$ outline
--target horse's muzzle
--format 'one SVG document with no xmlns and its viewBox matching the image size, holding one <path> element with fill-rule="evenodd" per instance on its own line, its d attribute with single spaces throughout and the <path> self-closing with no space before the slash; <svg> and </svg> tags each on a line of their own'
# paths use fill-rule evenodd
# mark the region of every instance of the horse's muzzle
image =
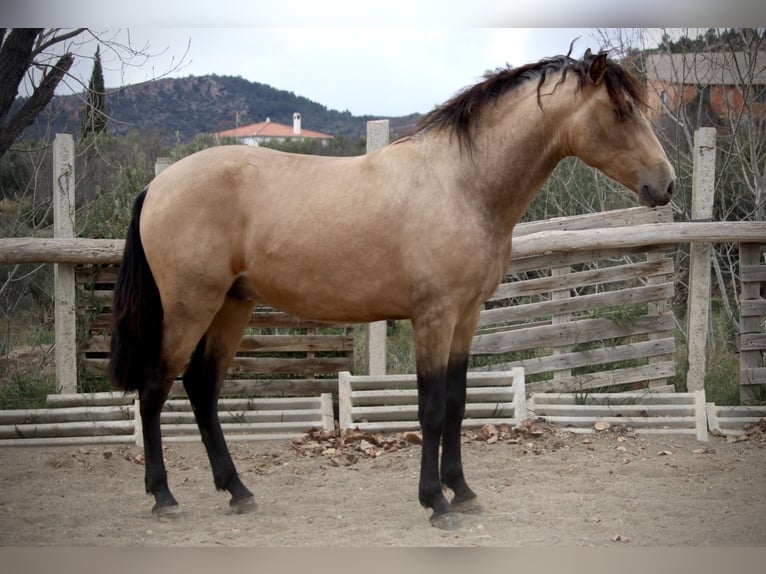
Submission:
<svg viewBox="0 0 766 574">
<path fill-rule="evenodd" d="M 641 184 L 638 194 L 639 200 L 641 204 L 649 207 L 655 207 L 665 205 L 671 201 L 676 186 L 674 173 L 670 169 L 670 173 L 663 174 L 653 179 L 655 181 L 646 180 Z"/>
</svg>

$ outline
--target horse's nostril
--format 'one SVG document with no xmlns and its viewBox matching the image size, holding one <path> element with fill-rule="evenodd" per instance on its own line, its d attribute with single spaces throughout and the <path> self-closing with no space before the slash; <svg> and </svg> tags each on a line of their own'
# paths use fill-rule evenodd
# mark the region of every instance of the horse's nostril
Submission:
<svg viewBox="0 0 766 574">
<path fill-rule="evenodd" d="M 667 194 L 670 198 L 673 194 L 675 189 L 675 180 L 671 180 L 668 186 L 667 190 Z"/>
</svg>

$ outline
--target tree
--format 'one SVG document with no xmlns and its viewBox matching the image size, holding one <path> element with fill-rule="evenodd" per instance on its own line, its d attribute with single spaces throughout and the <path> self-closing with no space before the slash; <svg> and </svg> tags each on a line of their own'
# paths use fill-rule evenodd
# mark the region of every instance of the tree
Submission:
<svg viewBox="0 0 766 574">
<path fill-rule="evenodd" d="M 681 181 L 679 197 L 673 204 L 682 219 L 690 218 L 690 197 L 693 166 L 691 154 L 694 131 L 706 125 L 717 129 L 717 150 L 714 218 L 721 220 L 766 220 L 766 129 L 763 100 L 766 95 L 764 76 L 766 72 L 766 29 L 739 29 L 707 29 L 695 34 L 688 33 L 674 42 L 666 32 L 658 49 L 649 51 L 674 64 L 672 75 L 679 84 L 670 91 L 680 94 L 692 84 L 698 94 L 687 103 L 673 107 L 663 101 L 658 133 L 670 155 L 674 157 Z M 737 329 L 738 285 L 738 259 L 735 245 L 715 245 L 713 262 L 720 297 L 730 321 Z M 716 94 L 719 103 L 716 109 L 711 105 Z"/>
<path fill-rule="evenodd" d="M 0 156 L 2 156 L 48 104 L 52 98 L 56 89 L 73 64 L 75 56 L 69 51 L 58 57 L 47 56 L 52 47 L 68 40 L 82 33 L 86 29 L 77 29 L 61 34 L 56 30 L 48 32 L 41 28 L 27 28 L 13 29 L 9 32 L 3 27 L 0 32 Z M 39 81 L 33 88 L 31 95 L 15 113 L 10 113 L 26 75 L 33 67 L 42 71 L 42 76 Z"/>
<path fill-rule="evenodd" d="M 124 66 L 140 66 L 159 54 L 150 52 L 148 43 L 141 47 L 133 46 L 129 34 L 126 41 L 120 40 L 120 33 L 97 33 L 85 28 L 66 30 L 55 28 L 26 28 L 10 29 L 0 28 L 0 158 L 4 155 L 13 144 L 38 117 L 50 102 L 58 86 L 65 80 L 85 86 L 80 80 L 69 72 L 79 51 L 86 45 L 94 42 L 105 49 Z M 173 59 L 164 75 L 180 68 L 184 62 L 186 53 L 177 61 Z M 28 97 L 19 98 L 22 86 L 27 88 Z M 97 65 L 100 69 L 100 52 Z"/>
<path fill-rule="evenodd" d="M 105 106 L 105 100 L 106 96 L 105 91 L 103 73 L 100 55 L 100 46 L 97 46 L 94 58 L 94 62 L 92 74 L 89 82 L 87 94 L 87 100 L 83 107 L 80 137 L 81 141 L 91 134 L 98 134 L 105 131 L 107 123 L 107 118 Z"/>
<path fill-rule="evenodd" d="M 141 66 L 159 53 L 150 53 L 149 45 L 135 45 L 124 31 L 97 33 L 85 28 L 63 30 L 58 28 L 12 29 L 0 28 L 0 200 L 0 236 L 9 237 L 51 236 L 51 149 L 45 142 L 20 141 L 27 127 L 40 120 L 58 88 L 63 85 L 85 94 L 87 85 L 71 69 L 76 58 L 85 53 L 92 54 L 93 43 L 98 44 L 97 59 L 104 55 L 124 66 Z M 137 185 L 144 185 L 151 175 L 146 160 L 137 163 L 136 150 L 144 151 L 147 157 L 154 149 L 135 145 L 116 156 L 111 153 L 112 163 L 105 161 L 106 153 L 118 146 L 108 138 L 101 137 L 79 147 L 76 153 L 78 199 L 99 200 L 91 217 L 82 214 L 80 221 L 92 234 L 108 234 L 126 219 L 130 204 L 128 199 L 118 202 L 124 196 L 135 196 Z M 50 357 L 50 330 L 52 303 L 52 265 L 30 265 L 0 266 L 0 356 L 16 345 L 42 345 L 47 361 Z M 170 73 L 182 65 L 185 55 L 179 60 L 174 58 L 163 74 Z M 98 209 L 112 216 L 100 226 L 96 219 Z M 95 68 L 89 92 L 104 94 L 103 86 L 95 86 Z M 0 380 L 8 380 L 8 372 L 0 364 Z M 37 377 L 42 369 L 36 368 Z"/>
<path fill-rule="evenodd" d="M 714 127 L 716 131 L 716 161 L 713 218 L 717 220 L 766 220 L 766 28 L 714 29 L 685 30 L 680 34 L 671 30 L 661 30 L 656 37 L 650 30 L 639 30 L 632 45 L 643 48 L 632 53 L 634 66 L 647 81 L 648 96 L 652 102 L 656 131 L 676 169 L 678 180 L 673 200 L 674 218 L 680 221 L 691 220 L 694 133 L 701 127 Z M 738 245 L 716 243 L 712 248 L 713 287 L 711 297 L 717 303 L 714 315 L 706 387 L 709 392 L 725 384 L 736 402 L 739 393 L 737 356 L 731 351 L 738 347 L 734 334 L 739 332 L 740 282 Z M 686 296 L 689 265 L 686 246 L 681 246 L 675 254 L 676 278 L 676 308 L 679 326 L 683 332 L 687 311 Z M 601 44 L 611 48 L 617 58 L 629 53 L 614 32 L 604 31 Z"/>
</svg>

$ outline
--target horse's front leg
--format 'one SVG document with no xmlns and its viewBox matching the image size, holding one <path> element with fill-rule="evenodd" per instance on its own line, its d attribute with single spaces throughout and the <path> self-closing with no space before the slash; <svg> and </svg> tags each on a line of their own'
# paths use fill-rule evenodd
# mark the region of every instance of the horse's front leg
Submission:
<svg viewBox="0 0 766 574">
<path fill-rule="evenodd" d="M 451 502 L 451 509 L 461 511 L 465 509 L 460 506 L 469 501 L 475 499 L 476 495 L 466 482 L 462 463 L 461 444 L 461 426 L 465 414 L 467 366 L 468 358 L 458 357 L 450 360 L 448 372 L 445 420 L 443 434 L 443 447 L 441 463 L 441 477 L 443 484 L 454 492 L 454 496 Z"/>
<path fill-rule="evenodd" d="M 421 454 L 421 464 L 418 497 L 422 506 L 434 510 L 430 521 L 435 525 L 451 512 L 451 508 L 444 494 L 439 473 L 439 450 L 445 419 L 447 380 L 447 366 L 454 323 L 449 322 L 441 313 L 436 312 L 429 315 L 412 318 L 416 353 L 418 394 L 418 416 L 423 436 Z"/>
<path fill-rule="evenodd" d="M 441 464 L 441 481 L 455 493 L 451 503 L 451 509 L 460 512 L 477 512 L 482 509 L 476 501 L 477 496 L 465 481 L 461 450 L 461 427 L 465 412 L 467 388 L 467 369 L 472 341 L 479 315 L 479 308 L 474 313 L 464 318 L 457 326 L 453 337 L 447 373 L 446 407 L 443 434 L 443 446 Z"/>
<path fill-rule="evenodd" d="M 423 438 L 422 443 L 419 488 L 418 494 L 421 505 L 433 510 L 432 522 L 437 516 L 450 512 L 451 508 L 443 492 L 439 471 L 439 449 L 445 417 L 446 367 L 435 372 L 424 371 L 418 367 L 418 416 Z"/>
</svg>

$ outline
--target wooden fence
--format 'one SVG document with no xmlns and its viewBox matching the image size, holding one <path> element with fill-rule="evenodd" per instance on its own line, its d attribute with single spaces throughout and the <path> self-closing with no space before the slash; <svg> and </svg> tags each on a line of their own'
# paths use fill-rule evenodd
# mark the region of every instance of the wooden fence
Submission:
<svg viewBox="0 0 766 574">
<path fill-rule="evenodd" d="M 357 428 L 369 432 L 419 430 L 418 416 L 417 378 L 415 374 L 395 375 L 355 375 L 342 371 L 339 375 L 339 424 L 341 429 Z M 526 395 L 523 369 L 515 368 L 509 371 L 486 373 L 469 373 L 467 381 L 466 406 L 463 428 L 475 428 L 487 424 L 518 426 L 527 416 Z"/>
<path fill-rule="evenodd" d="M 0 446 L 41 445 L 49 446 L 81 444 L 135 444 L 143 446 L 139 403 L 134 393 L 101 392 L 48 395 L 46 409 L 30 409 L 0 410 Z M 331 393 L 323 393 L 316 397 L 289 398 L 221 399 L 218 405 L 220 421 L 229 441 L 244 441 L 293 438 L 301 436 L 313 428 L 331 431 L 335 428 Z M 175 398 L 165 403 L 161 417 L 163 440 L 167 442 L 200 441 L 200 435 L 188 400 Z"/>
<path fill-rule="evenodd" d="M 513 258 L 506 277 L 482 311 L 472 350 L 475 369 L 509 369 L 519 365 L 525 369 L 527 388 L 533 391 L 555 390 L 560 392 L 592 390 L 607 387 L 663 385 L 675 372 L 675 319 L 669 304 L 674 295 L 673 261 L 666 253 L 666 248 L 661 246 L 629 249 L 592 249 L 570 253 L 544 252 Z M 517 225 L 514 237 L 518 238 L 557 231 L 599 229 L 672 222 L 672 211 L 669 206 L 652 210 L 636 208 Z"/>
<path fill-rule="evenodd" d="M 571 432 L 592 433 L 597 424 L 627 427 L 640 434 L 678 434 L 693 435 L 700 441 L 708 441 L 708 421 L 704 390 L 689 393 L 661 392 L 650 390 L 615 393 L 534 393 L 528 404 L 529 411 L 536 416 L 563 427 Z"/>
<path fill-rule="evenodd" d="M 740 309 L 740 335 L 739 339 L 740 357 L 740 398 L 742 405 L 754 402 L 757 397 L 756 388 L 760 385 L 766 385 L 766 365 L 764 365 L 764 353 L 766 349 L 766 333 L 764 333 L 764 317 L 766 317 L 766 299 L 762 298 L 766 285 L 766 268 L 762 254 L 763 245 L 749 244 L 740 246 L 740 274 L 741 286 Z"/>
<path fill-rule="evenodd" d="M 766 383 L 761 344 L 766 339 L 760 328 L 766 309 L 760 295 L 765 274 L 760 267 L 760 244 L 766 243 L 766 222 L 673 222 L 668 209 L 637 209 L 519 225 L 514 236 L 511 268 L 483 314 L 474 346 L 474 369 L 507 369 L 523 365 L 531 390 L 586 390 L 614 386 L 640 384 L 658 385 L 675 372 L 672 362 L 674 319 L 667 306 L 672 293 L 672 263 L 661 247 L 685 242 L 707 245 L 718 242 L 740 243 L 743 255 L 743 313 L 742 354 L 743 399 L 752 400 L 754 385 Z M 0 264 L 51 262 L 56 264 L 56 379 L 59 392 L 76 392 L 78 373 L 99 373 L 108 359 L 109 289 L 125 243 L 120 240 L 100 240 L 59 237 L 51 239 L 0 239 Z M 336 372 L 349 369 L 353 352 L 350 327 L 307 322 L 261 307 L 254 314 L 225 387 L 225 395 L 317 394 L 336 390 Z M 74 183 L 72 139 L 56 137 L 54 191 L 67 197 L 55 200 L 55 218 L 73 219 Z M 710 284 L 706 288 L 689 290 L 705 313 L 693 313 L 700 325 L 708 325 Z M 700 378 L 688 381 L 689 390 L 700 390 L 702 383 Z M 702 336 L 703 349 L 706 335 L 689 331 L 689 338 Z M 75 313 L 75 291 L 80 311 Z"/>
<path fill-rule="evenodd" d="M 337 387 L 337 372 L 351 369 L 354 343 L 353 326 L 318 322 L 297 318 L 261 305 L 253 312 L 245 334 L 225 380 L 222 396 L 230 397 L 318 395 L 335 391 Z M 119 267 L 115 265 L 105 266 L 78 266 L 76 270 L 78 319 L 80 326 L 80 341 L 78 345 L 79 376 L 104 378 L 109 356 L 111 309 L 114 284 Z M 181 383 L 176 382 L 170 396 L 185 396 Z"/>
<path fill-rule="evenodd" d="M 711 432 L 716 435 L 733 436 L 738 436 L 747 433 L 748 428 L 756 430 L 761 432 L 766 430 L 764 423 L 766 420 L 766 406 L 749 406 L 745 405 L 735 406 L 718 406 L 713 403 L 706 403 L 708 425 Z"/>
<path fill-rule="evenodd" d="M 656 209 L 636 208 L 517 225 L 512 258 L 507 275 L 483 310 L 472 350 L 472 371 L 524 369 L 529 391 L 586 391 L 661 386 L 676 373 L 675 318 L 669 306 L 674 295 L 673 262 L 666 249 L 678 242 L 744 241 L 742 315 L 743 334 L 741 338 L 743 403 L 753 400 L 755 386 L 766 382 L 760 347 L 766 339 L 761 332 L 766 305 L 759 296 L 766 273 L 759 263 L 761 242 L 766 242 L 766 223 L 673 223 L 670 207 Z M 256 310 L 225 383 L 224 396 L 315 395 L 337 391 L 337 373 L 352 368 L 354 338 L 351 327 L 301 320 L 262 306 Z M 108 360 L 109 308 L 117 265 L 79 265 L 76 273 L 80 327 L 79 362 L 81 373 L 99 375 Z M 184 390 L 177 384 L 172 395 L 181 396 Z"/>
</svg>

